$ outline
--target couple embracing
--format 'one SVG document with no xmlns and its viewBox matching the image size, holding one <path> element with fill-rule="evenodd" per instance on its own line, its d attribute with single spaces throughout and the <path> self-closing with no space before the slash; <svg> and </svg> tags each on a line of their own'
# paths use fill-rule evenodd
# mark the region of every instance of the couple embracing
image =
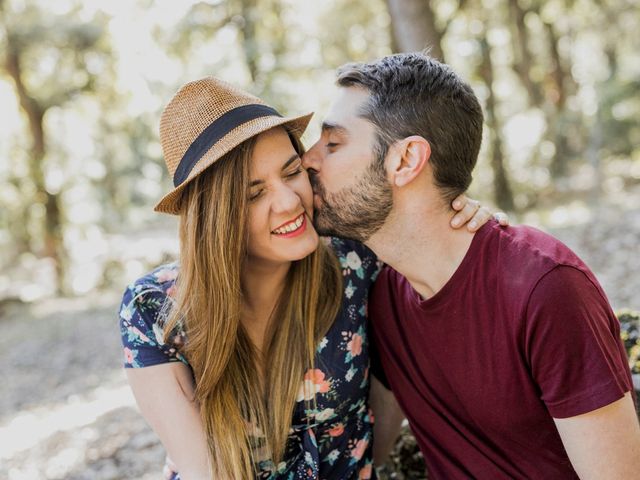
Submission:
<svg viewBox="0 0 640 480">
<path fill-rule="evenodd" d="M 286 117 L 252 95 L 212 77 L 185 84 L 166 106 L 159 125 L 164 157 L 175 187 L 156 205 L 156 211 L 179 215 L 180 257 L 137 280 L 126 289 L 119 316 L 128 377 L 142 414 L 159 436 L 170 458 L 164 473 L 172 479 L 375 479 L 374 463 L 386 458 L 405 415 L 423 452 L 431 478 L 632 478 L 640 449 L 640 435 L 629 370 L 616 319 L 596 278 L 578 257 L 556 239 L 526 226 L 511 227 L 465 196 L 481 144 L 483 115 L 472 89 L 447 66 L 419 53 L 393 55 L 367 64 L 349 64 L 339 69 L 337 95 L 323 123 L 320 138 L 306 152 L 299 138 L 312 116 Z"/>
</svg>

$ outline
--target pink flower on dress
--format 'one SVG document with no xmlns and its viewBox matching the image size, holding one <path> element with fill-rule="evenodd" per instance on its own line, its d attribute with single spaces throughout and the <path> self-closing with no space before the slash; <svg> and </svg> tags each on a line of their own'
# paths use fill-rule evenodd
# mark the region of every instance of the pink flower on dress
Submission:
<svg viewBox="0 0 640 480">
<path fill-rule="evenodd" d="M 358 356 L 362 351 L 362 344 L 363 340 L 362 336 L 358 334 L 354 334 L 351 340 L 348 342 L 347 347 L 348 351 L 351 353 L 352 357 Z"/>
<path fill-rule="evenodd" d="M 144 342 L 149 342 L 149 338 L 136 327 L 130 327 L 130 330 L 136 335 Z"/>
<path fill-rule="evenodd" d="M 173 285 L 167 289 L 166 294 L 170 297 L 174 297 L 177 291 L 175 284 Z"/>
<path fill-rule="evenodd" d="M 363 439 L 362 439 L 357 442 L 355 447 L 353 448 L 351 452 L 351 456 L 356 460 L 360 460 L 364 454 L 366 449 L 368 445 L 368 441 Z"/>
<path fill-rule="evenodd" d="M 326 374 L 319 369 L 314 369 L 309 371 L 305 374 L 304 381 L 311 381 L 316 387 L 316 391 L 320 393 L 325 393 L 329 391 L 330 386 L 330 382 L 324 380 Z"/>
<path fill-rule="evenodd" d="M 339 423 L 332 428 L 328 431 L 328 432 L 331 437 L 336 437 L 342 435 L 344 431 L 344 425 L 341 423 Z"/>
<path fill-rule="evenodd" d="M 316 393 L 325 393 L 329 391 L 330 387 L 330 382 L 325 379 L 325 375 L 320 369 L 311 369 L 305 374 L 303 384 L 302 384 L 297 397 L 297 401 L 307 400 L 307 401 L 312 399 Z"/>
<path fill-rule="evenodd" d="M 371 478 L 372 472 L 372 464 L 367 464 L 366 466 L 362 468 L 359 472 L 359 479 L 362 480 L 368 480 Z"/>
<path fill-rule="evenodd" d="M 134 362 L 134 358 L 133 353 L 128 347 L 125 347 L 124 350 L 124 354 L 126 362 L 126 363 L 131 364 Z"/>
</svg>

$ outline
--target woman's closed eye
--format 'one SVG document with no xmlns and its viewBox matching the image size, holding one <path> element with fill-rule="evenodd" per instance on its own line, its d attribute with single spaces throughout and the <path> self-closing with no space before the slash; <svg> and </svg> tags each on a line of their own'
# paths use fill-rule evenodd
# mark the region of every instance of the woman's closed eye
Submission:
<svg viewBox="0 0 640 480">
<path fill-rule="evenodd" d="M 283 178 L 288 179 L 293 178 L 302 173 L 305 169 L 300 164 L 296 169 L 285 174 Z M 264 192 L 264 188 L 250 192 L 249 197 L 249 201 L 253 201 L 258 199 Z"/>
<path fill-rule="evenodd" d="M 302 166 L 301 165 L 293 171 L 285 175 L 287 179 L 288 178 L 294 177 L 299 174 L 304 170 Z"/>
<path fill-rule="evenodd" d="M 250 193 L 249 197 L 249 201 L 251 202 L 258 199 L 262 194 L 264 190 L 262 189 Z"/>
</svg>

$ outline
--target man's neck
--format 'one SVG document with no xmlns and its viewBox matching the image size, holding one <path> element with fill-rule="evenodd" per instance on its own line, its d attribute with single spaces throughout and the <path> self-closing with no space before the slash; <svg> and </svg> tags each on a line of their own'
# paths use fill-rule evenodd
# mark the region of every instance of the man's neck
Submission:
<svg viewBox="0 0 640 480">
<path fill-rule="evenodd" d="M 367 241 L 366 245 L 374 251 L 380 260 L 389 265 L 405 277 L 416 291 L 425 299 L 432 297 L 448 282 L 462 262 L 474 236 L 464 228 L 457 230 L 450 227 L 450 221 L 454 213 L 443 208 L 425 208 L 423 202 L 415 202 L 410 205 L 403 205 L 401 209 L 394 209 L 385 225 Z"/>
</svg>

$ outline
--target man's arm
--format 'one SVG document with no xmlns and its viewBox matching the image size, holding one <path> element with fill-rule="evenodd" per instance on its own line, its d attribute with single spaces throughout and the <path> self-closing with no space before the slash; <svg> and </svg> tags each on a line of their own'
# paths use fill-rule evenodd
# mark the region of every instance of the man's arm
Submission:
<svg viewBox="0 0 640 480">
<path fill-rule="evenodd" d="M 398 438 L 401 428 L 401 424 L 405 417 L 398 404 L 392 392 L 386 388 L 376 377 L 371 375 L 370 404 L 375 418 L 374 431 L 373 457 L 374 465 L 379 466 L 386 462 Z"/>
<path fill-rule="evenodd" d="M 581 479 L 615 480 L 637 478 L 638 474 L 638 459 L 640 459 L 640 427 L 630 393 L 626 393 L 623 398 L 599 409 L 573 417 L 554 420 L 568 455 L 574 468 Z"/>
<path fill-rule="evenodd" d="M 595 278 L 587 271 L 565 265 L 554 267 L 539 281 L 530 298 L 526 331 L 526 344 L 532 373 L 541 390 L 541 397 L 554 421 L 572 465 L 582 479 L 617 479 L 638 478 L 637 460 L 640 456 L 640 429 L 630 392 L 633 387 L 625 350 L 620 338 L 619 324 Z"/>
</svg>

